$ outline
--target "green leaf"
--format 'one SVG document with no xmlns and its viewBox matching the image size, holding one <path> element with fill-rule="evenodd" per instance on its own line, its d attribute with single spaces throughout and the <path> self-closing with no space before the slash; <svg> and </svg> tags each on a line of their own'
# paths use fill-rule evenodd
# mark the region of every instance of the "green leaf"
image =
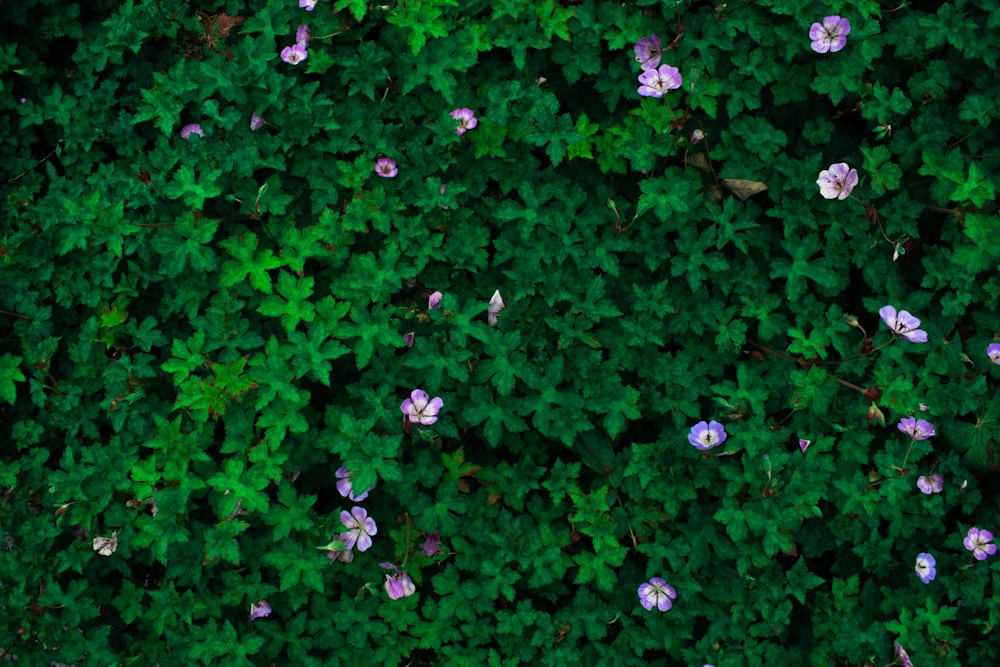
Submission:
<svg viewBox="0 0 1000 667">
<path fill-rule="evenodd" d="M 219 243 L 234 259 L 223 262 L 220 283 L 225 287 L 230 287 L 240 282 L 249 276 L 251 285 L 256 289 L 266 294 L 271 294 L 273 290 L 271 279 L 267 271 L 282 266 L 282 261 L 275 257 L 270 249 L 266 249 L 259 254 L 255 256 L 258 240 L 254 233 L 250 232 L 243 235 L 226 239 Z"/>
<path fill-rule="evenodd" d="M 9 403 L 14 404 L 16 397 L 16 387 L 14 383 L 22 381 L 26 379 L 18 367 L 23 360 L 21 356 L 15 356 L 5 353 L 0 359 L 0 397 Z"/>
<path fill-rule="evenodd" d="M 310 277 L 296 278 L 287 272 L 283 271 L 278 274 L 278 295 L 269 296 L 258 306 L 257 310 L 266 316 L 279 317 L 284 328 L 289 331 L 294 330 L 301 321 L 311 322 L 315 315 L 315 306 L 307 300 L 313 294 L 314 279 Z"/>
</svg>

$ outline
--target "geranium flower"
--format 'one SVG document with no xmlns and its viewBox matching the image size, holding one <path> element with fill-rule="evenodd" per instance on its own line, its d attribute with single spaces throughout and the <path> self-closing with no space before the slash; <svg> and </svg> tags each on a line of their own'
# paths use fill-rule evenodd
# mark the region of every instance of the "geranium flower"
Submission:
<svg viewBox="0 0 1000 667">
<path fill-rule="evenodd" d="M 497 316 L 499 312 L 505 308 L 505 304 L 498 289 L 497 289 L 491 297 L 488 308 L 488 322 L 489 326 L 496 327 L 498 324 L 498 320 Z"/>
<path fill-rule="evenodd" d="M 390 598 L 394 600 L 414 594 L 416 589 L 411 577 L 407 573 L 391 563 L 383 562 L 380 567 L 393 570 L 393 574 L 386 574 L 385 588 Z"/>
<path fill-rule="evenodd" d="M 339 535 L 340 539 L 344 540 L 346 549 L 353 549 L 356 545 L 359 551 L 365 551 L 372 546 L 371 536 L 377 534 L 377 527 L 375 521 L 369 517 L 366 510 L 362 507 L 354 506 L 350 512 L 341 511 L 341 523 L 349 530 Z"/>
<path fill-rule="evenodd" d="M 894 306 L 888 305 L 880 308 L 879 313 L 886 325 L 895 333 L 909 341 L 918 343 L 927 342 L 928 338 L 927 332 L 919 329 L 921 321 L 905 310 L 897 312 Z"/>
<path fill-rule="evenodd" d="M 894 643 L 894 648 L 896 660 L 900 662 L 903 667 L 914 667 L 908 655 L 904 649 L 898 643 Z"/>
<path fill-rule="evenodd" d="M 972 551 L 975 559 L 980 560 L 985 560 L 988 555 L 994 555 L 997 551 L 997 544 L 989 544 L 994 538 L 991 532 L 973 527 L 969 529 L 966 537 L 963 542 L 966 549 Z"/>
<path fill-rule="evenodd" d="M 915 572 L 923 583 L 928 584 L 936 578 L 936 560 L 931 554 L 925 553 L 920 553 L 917 557 L 915 567 Z"/>
<path fill-rule="evenodd" d="M 251 117 L 250 123 L 250 127 L 251 131 L 255 131 L 261 128 L 265 122 L 262 116 L 258 115 L 257 113 L 253 113 Z"/>
<path fill-rule="evenodd" d="M 425 391 L 418 389 L 414 389 L 411 393 L 410 398 L 405 399 L 400 406 L 401 411 L 408 416 L 410 423 L 419 423 L 425 425 L 431 425 L 437 421 L 437 415 L 443 406 L 443 401 L 439 396 L 429 400 L 429 396 Z"/>
<path fill-rule="evenodd" d="M 407 347 L 412 348 L 415 338 L 415 332 L 408 332 L 403 334 L 403 338 L 407 345 Z"/>
<path fill-rule="evenodd" d="M 994 343 L 987 346 L 987 355 L 991 362 L 995 364 L 1000 365 L 1000 344 Z"/>
<path fill-rule="evenodd" d="M 816 182 L 819 186 L 823 197 L 827 199 L 837 199 L 842 200 L 848 197 L 859 181 L 857 170 L 850 168 L 847 163 L 831 164 L 828 170 L 821 171 Z"/>
<path fill-rule="evenodd" d="M 270 614 L 272 610 L 269 604 L 265 600 L 261 600 L 256 603 L 251 604 L 250 617 L 251 620 L 255 620 L 259 618 L 266 617 Z"/>
<path fill-rule="evenodd" d="M 799 446 L 802 453 L 805 453 L 808 447 L 810 446 L 811 442 L 810 440 L 799 438 Z"/>
<path fill-rule="evenodd" d="M 437 308 L 443 296 L 443 295 L 440 291 L 436 291 L 431 294 L 428 300 L 428 309 L 432 309 Z"/>
<path fill-rule="evenodd" d="M 304 8 L 307 11 L 312 11 L 316 8 L 317 0 L 299 0 L 299 4 L 300 8 Z"/>
<path fill-rule="evenodd" d="M 920 491 L 925 494 L 941 493 L 943 486 L 943 477 L 939 474 L 934 474 L 929 477 L 925 476 L 918 477 L 917 481 L 917 485 Z"/>
<path fill-rule="evenodd" d="M 432 533 L 427 535 L 425 540 L 421 548 L 421 553 L 426 556 L 431 557 L 440 553 L 441 553 L 439 546 L 441 539 L 440 530 L 436 530 Z"/>
<path fill-rule="evenodd" d="M 308 51 L 299 44 L 294 44 L 296 45 L 286 47 L 281 51 L 280 58 L 289 65 L 296 65 L 308 58 Z"/>
<path fill-rule="evenodd" d="M 101 537 L 101 536 L 94 538 L 92 546 L 94 551 L 98 552 L 101 556 L 111 556 L 117 549 L 118 546 L 117 531 L 111 533 L 110 538 Z"/>
<path fill-rule="evenodd" d="M 722 425 L 715 421 L 707 422 L 701 421 L 691 428 L 688 439 L 691 444 L 700 450 L 705 451 L 709 450 L 723 443 L 728 437 Z"/>
<path fill-rule="evenodd" d="M 676 599 L 677 595 L 675 589 L 666 583 L 665 580 L 659 577 L 653 577 L 646 583 L 641 584 L 638 588 L 638 596 L 643 607 L 648 610 L 652 610 L 654 606 L 664 612 L 668 610 L 672 607 L 672 600 Z"/>
<path fill-rule="evenodd" d="M 680 88 L 682 84 L 682 78 L 678 69 L 668 65 L 662 65 L 655 69 L 644 70 L 638 79 L 642 85 L 638 89 L 638 93 L 643 96 L 660 97 L 669 90 Z"/>
<path fill-rule="evenodd" d="M 914 440 L 923 440 L 936 435 L 936 433 L 933 425 L 925 420 L 911 417 L 901 419 L 898 425 L 898 429 L 902 432 L 908 435 Z"/>
<path fill-rule="evenodd" d="M 194 134 L 200 137 L 204 137 L 204 133 L 199 124 L 189 124 L 181 127 L 180 134 L 181 138 L 185 140 L 189 140 L 190 136 Z"/>
<path fill-rule="evenodd" d="M 466 132 L 467 130 L 475 128 L 478 124 L 478 120 L 476 119 L 472 110 L 467 108 L 460 108 L 450 112 L 451 117 L 459 121 L 459 124 L 456 129 L 458 135 L 460 136 Z"/>
<path fill-rule="evenodd" d="M 646 70 L 655 69 L 659 67 L 662 54 L 661 42 L 659 38 L 656 34 L 652 34 L 649 38 L 643 38 L 639 39 L 634 48 L 635 60 L 640 63 L 641 69 Z"/>
<path fill-rule="evenodd" d="M 297 28 L 296 37 L 296 45 L 300 46 L 304 49 L 307 49 L 311 38 L 310 32 L 308 27 L 306 24 L 302 24 Z"/>
<path fill-rule="evenodd" d="M 819 53 L 836 52 L 842 49 L 846 44 L 846 36 L 851 32 L 851 26 L 848 20 L 839 16 L 828 16 L 823 18 L 823 23 L 812 23 L 809 32 L 809 36 L 812 41 L 811 47 L 814 51 Z"/>
<path fill-rule="evenodd" d="M 384 178 L 394 178 L 398 173 L 398 169 L 396 163 L 391 158 L 385 157 L 377 160 L 375 164 L 375 173 Z"/>
<path fill-rule="evenodd" d="M 351 479 L 352 473 L 346 467 L 342 466 L 335 471 L 335 475 L 338 479 L 336 486 L 341 495 L 348 498 L 353 502 L 359 502 L 365 500 L 370 492 L 374 487 L 370 487 L 360 494 L 355 496 Z"/>
</svg>

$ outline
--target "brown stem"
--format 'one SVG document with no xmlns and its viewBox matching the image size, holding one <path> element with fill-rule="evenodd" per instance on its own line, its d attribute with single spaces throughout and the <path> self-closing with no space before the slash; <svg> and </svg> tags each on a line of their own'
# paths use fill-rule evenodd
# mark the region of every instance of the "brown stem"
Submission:
<svg viewBox="0 0 1000 667">
<path fill-rule="evenodd" d="M 32 321 L 34 320 L 32 318 L 22 314 L 14 312 L 4 310 L 0 310 L 0 314 L 4 314 L 13 316 Z"/>
</svg>

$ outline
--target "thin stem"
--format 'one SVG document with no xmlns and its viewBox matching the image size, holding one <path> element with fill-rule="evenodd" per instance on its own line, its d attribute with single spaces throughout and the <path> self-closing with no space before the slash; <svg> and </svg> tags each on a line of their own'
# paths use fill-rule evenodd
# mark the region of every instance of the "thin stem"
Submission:
<svg viewBox="0 0 1000 667">
<path fill-rule="evenodd" d="M 18 313 L 4 310 L 0 310 L 0 314 L 4 314 L 13 316 L 21 318 L 30 321 L 34 321 L 31 317 Z"/>
</svg>

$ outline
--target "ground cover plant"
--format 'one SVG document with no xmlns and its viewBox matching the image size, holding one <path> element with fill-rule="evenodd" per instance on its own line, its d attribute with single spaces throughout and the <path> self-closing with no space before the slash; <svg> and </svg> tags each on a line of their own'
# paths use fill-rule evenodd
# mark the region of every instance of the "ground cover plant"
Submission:
<svg viewBox="0 0 1000 667">
<path fill-rule="evenodd" d="M 0 3 L 0 133 L 3 143 L 0 284 L 0 653 L 19 664 L 136 665 L 918 665 L 992 665 L 1000 647 L 997 444 L 1000 433 L 1000 222 L 996 211 L 998 2 L 601 1 L 129 0 Z"/>
</svg>

